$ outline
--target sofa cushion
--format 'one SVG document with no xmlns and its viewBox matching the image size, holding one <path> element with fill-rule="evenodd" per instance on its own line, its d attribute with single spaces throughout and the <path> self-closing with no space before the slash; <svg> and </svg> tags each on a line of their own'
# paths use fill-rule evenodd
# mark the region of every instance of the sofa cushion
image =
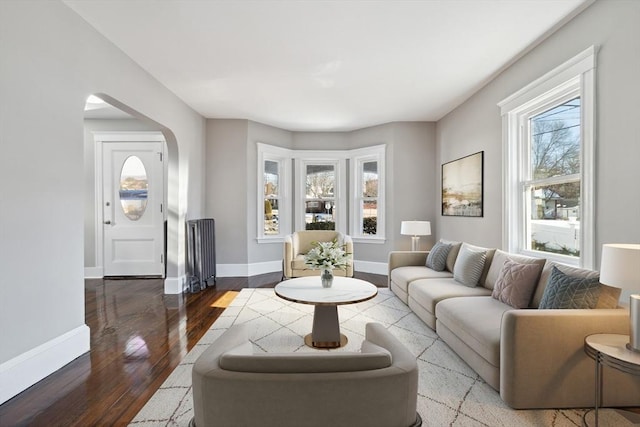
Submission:
<svg viewBox="0 0 640 427">
<path fill-rule="evenodd" d="M 469 245 L 463 243 L 454 267 L 454 278 L 457 282 L 470 287 L 474 287 L 478 285 L 485 265 L 486 257 L 486 251 L 474 249 Z"/>
<path fill-rule="evenodd" d="M 460 284 L 451 278 L 444 278 L 440 279 L 429 279 L 417 280 L 409 284 L 409 298 L 420 306 L 429 313 L 435 316 L 436 310 L 436 306 L 439 302 L 449 298 L 472 296 L 487 296 L 491 295 L 491 291 L 481 287 L 468 287 Z"/>
<path fill-rule="evenodd" d="M 493 289 L 498 276 L 501 271 L 505 261 L 510 260 L 514 261 L 520 264 L 539 264 L 541 271 L 547 261 L 543 258 L 538 258 L 521 255 L 513 254 L 497 249 L 494 254 L 483 286 L 489 289 Z"/>
<path fill-rule="evenodd" d="M 599 277 L 594 277 L 588 278 L 577 276 L 571 276 L 564 273 L 554 266 L 551 272 L 548 283 L 546 287 L 539 306 L 540 309 L 591 309 L 595 308 L 601 291 Z"/>
<path fill-rule="evenodd" d="M 420 279 L 433 278 L 449 278 L 453 277 L 452 273 L 446 271 L 438 272 L 423 266 L 405 266 L 396 268 L 391 271 L 391 281 L 404 291 L 408 293 L 408 286 L 412 281 Z"/>
<path fill-rule="evenodd" d="M 453 272 L 456 260 L 460 250 L 462 242 L 452 241 L 441 239 L 440 242 L 451 245 L 451 248 L 449 252 L 447 257 L 446 268 L 448 272 Z"/>
<path fill-rule="evenodd" d="M 446 267 L 447 258 L 452 246 L 453 245 L 441 242 L 437 242 L 430 251 L 427 257 L 426 262 L 426 267 L 430 268 L 436 271 L 444 271 Z"/>
<path fill-rule="evenodd" d="M 220 368 L 229 371 L 259 373 L 314 373 L 363 371 L 391 367 L 392 359 L 391 353 L 385 349 L 381 351 L 376 351 L 369 347 L 370 352 L 359 353 L 355 352 L 274 353 L 258 353 L 248 352 L 245 346 L 241 345 L 221 355 L 219 362 Z"/>
<path fill-rule="evenodd" d="M 464 297 L 446 299 L 436 305 L 436 314 L 438 321 L 443 324 L 462 341 L 487 361 L 496 367 L 500 367 L 500 332 L 502 316 L 507 311 L 514 309 L 510 306 L 498 301 L 490 296 Z"/>
<path fill-rule="evenodd" d="M 536 264 L 523 264 L 507 259 L 504 263 L 496 282 L 492 293 L 492 297 L 515 308 L 527 308 L 529 305 L 542 270 L 542 265 Z"/>
</svg>

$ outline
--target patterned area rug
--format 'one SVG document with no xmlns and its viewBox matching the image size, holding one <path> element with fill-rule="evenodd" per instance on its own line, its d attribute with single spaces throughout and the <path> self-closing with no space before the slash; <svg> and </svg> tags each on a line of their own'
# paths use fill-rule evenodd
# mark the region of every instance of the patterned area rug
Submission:
<svg viewBox="0 0 640 427">
<path fill-rule="evenodd" d="M 333 351 L 358 351 L 364 337 L 365 323 L 380 322 L 397 337 L 416 355 L 420 373 L 418 397 L 418 410 L 423 420 L 423 426 L 537 426 L 570 427 L 581 426 L 584 410 L 512 410 L 502 402 L 498 393 L 489 386 L 469 367 L 388 289 L 380 289 L 377 297 L 367 302 L 339 307 L 341 330 L 349 339 L 347 346 Z M 303 337 L 311 331 L 313 306 L 284 301 L 275 295 L 273 289 L 243 289 L 208 331 L 132 421 L 131 426 L 187 426 L 193 415 L 191 388 L 191 369 L 197 357 L 231 325 L 246 323 L 252 327 L 251 339 L 256 351 L 273 352 L 317 352 L 303 344 Z M 600 414 L 600 426 L 628 426 L 634 425 L 612 410 L 602 410 Z M 589 426 L 595 425 L 592 411 L 586 415 Z"/>
</svg>

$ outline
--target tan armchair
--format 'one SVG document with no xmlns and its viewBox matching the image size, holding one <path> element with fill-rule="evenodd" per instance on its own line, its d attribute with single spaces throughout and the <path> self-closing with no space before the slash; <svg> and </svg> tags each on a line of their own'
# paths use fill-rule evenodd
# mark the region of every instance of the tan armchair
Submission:
<svg viewBox="0 0 640 427">
<path fill-rule="evenodd" d="M 212 344 L 196 361 L 192 370 L 194 415 L 190 427 L 235 426 L 287 427 L 410 427 L 418 427 L 423 423 L 417 412 L 418 367 L 415 356 L 379 323 L 367 323 L 360 352 L 317 351 L 290 353 L 273 353 L 255 352 L 249 337 L 249 327 L 245 324 L 233 326 Z"/>
<path fill-rule="evenodd" d="M 336 231 L 328 230 L 306 230 L 304 231 L 298 231 L 286 236 L 284 243 L 283 266 L 283 277 L 288 278 L 308 276 L 320 276 L 320 270 L 315 270 L 305 265 L 304 256 L 312 247 L 312 242 L 329 242 L 335 239 L 344 244 L 347 253 L 353 254 L 353 242 L 350 236 L 344 234 Z M 352 254 L 349 264 L 345 270 L 335 269 L 333 272 L 335 276 L 340 276 L 353 277 L 353 256 Z"/>
</svg>

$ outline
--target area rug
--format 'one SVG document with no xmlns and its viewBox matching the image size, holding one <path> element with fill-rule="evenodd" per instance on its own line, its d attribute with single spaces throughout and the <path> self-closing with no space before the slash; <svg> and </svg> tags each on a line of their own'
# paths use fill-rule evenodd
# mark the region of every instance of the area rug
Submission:
<svg viewBox="0 0 640 427">
<path fill-rule="evenodd" d="M 496 391 L 489 386 L 390 291 L 386 289 L 381 289 L 375 298 L 364 303 L 339 306 L 340 329 L 348 338 L 348 344 L 343 348 L 330 351 L 357 351 L 364 338 L 365 324 L 369 322 L 380 322 L 416 355 L 420 374 L 418 397 L 418 410 L 423 420 L 423 426 L 535 426 L 570 427 L 581 426 L 584 410 L 514 410 L 505 405 Z M 256 351 L 271 352 L 311 352 L 328 350 L 315 350 L 304 345 L 303 337 L 311 331 L 313 306 L 284 301 L 275 295 L 273 289 L 244 289 L 233 300 L 212 326 L 131 422 L 130 426 L 175 426 L 186 427 L 193 415 L 191 387 L 191 369 L 198 356 L 228 328 L 235 324 L 250 324 L 252 342 Z M 612 410 L 602 410 L 600 414 L 600 426 L 629 426 L 633 424 Z M 589 425 L 595 425 L 592 411 L 586 415 Z"/>
</svg>

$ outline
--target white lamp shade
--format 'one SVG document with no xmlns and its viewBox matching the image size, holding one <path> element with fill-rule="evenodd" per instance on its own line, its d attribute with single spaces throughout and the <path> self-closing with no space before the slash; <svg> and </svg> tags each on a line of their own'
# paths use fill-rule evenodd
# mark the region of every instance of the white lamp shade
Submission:
<svg viewBox="0 0 640 427">
<path fill-rule="evenodd" d="M 422 236 L 431 234 L 430 221 L 401 221 L 401 234 L 403 235 Z"/>
<path fill-rule="evenodd" d="M 640 244 L 604 244 L 602 250 L 602 255 L 600 273 L 600 282 L 604 284 L 630 291 L 640 291 Z"/>
</svg>

